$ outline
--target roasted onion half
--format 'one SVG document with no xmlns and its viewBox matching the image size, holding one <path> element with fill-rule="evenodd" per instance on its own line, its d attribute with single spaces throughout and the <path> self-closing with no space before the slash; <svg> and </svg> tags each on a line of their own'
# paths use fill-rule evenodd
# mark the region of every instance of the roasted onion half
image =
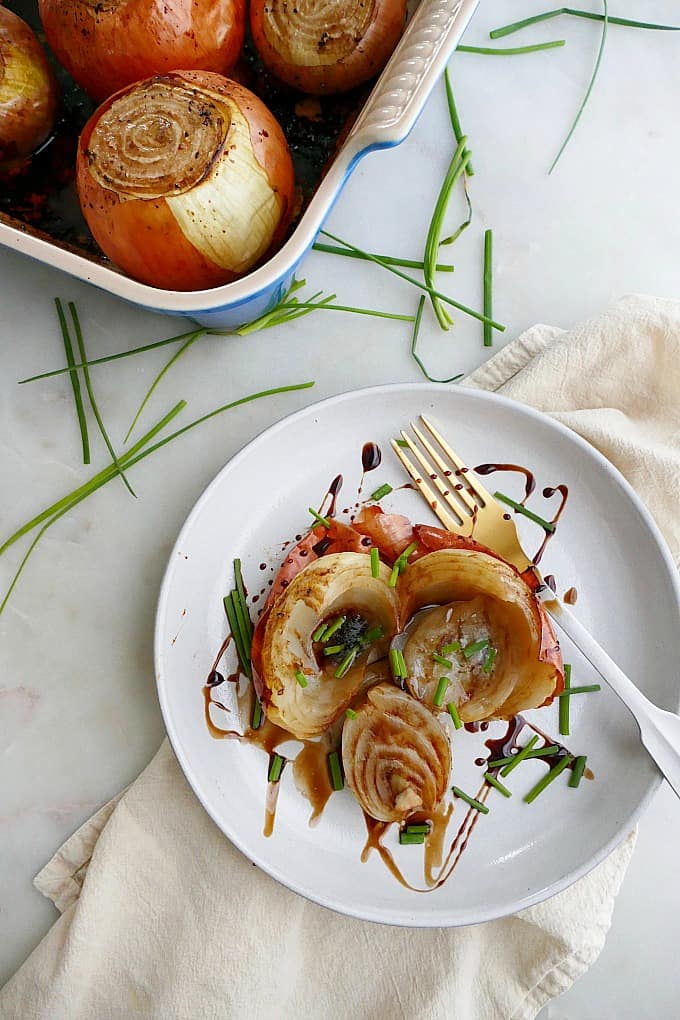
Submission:
<svg viewBox="0 0 680 1020">
<path fill-rule="evenodd" d="M 40 44 L 29 26 L 8 9 L 0 6 L 0 170 L 10 170 L 21 166 L 26 160 L 45 140 L 51 132 L 56 116 L 58 101 L 58 87 Z"/>
<path fill-rule="evenodd" d="M 398 585 L 404 620 L 411 620 L 403 646 L 408 675 L 407 685 L 412 694 L 435 711 L 444 709 L 453 701 L 463 722 L 505 718 L 523 710 L 538 707 L 550 701 L 563 687 L 563 668 L 561 655 L 552 627 L 539 600 L 515 568 L 493 555 L 473 549 L 451 548 L 428 553 L 407 568 Z"/>
<path fill-rule="evenodd" d="M 447 788 L 451 767 L 451 754 L 449 740 L 437 717 L 408 693 L 388 682 L 373 687 L 367 692 L 366 701 L 356 712 L 356 716 L 346 721 L 343 728 L 342 751 L 345 780 L 367 815 L 379 821 L 400 823 L 414 813 L 433 812 L 442 799 Z"/>
<path fill-rule="evenodd" d="M 370 557 L 363 553 L 347 552 L 328 555 L 316 560 L 296 575 L 269 610 L 260 647 L 252 648 L 256 688 L 268 719 L 300 739 L 308 739 L 322 734 L 345 709 L 362 686 L 367 663 L 372 659 L 384 657 L 390 639 L 397 629 L 398 607 L 394 589 L 389 587 L 390 570 L 382 564 L 378 578 L 372 576 Z M 325 641 L 319 632 L 324 627 L 332 633 Z"/>
<path fill-rule="evenodd" d="M 39 11 L 48 41 L 56 56 L 80 86 L 99 102 L 128 85 L 156 74 L 182 69 L 205 70 L 226 73 L 235 65 L 243 43 L 245 27 L 245 0 L 175 0 L 162 4 L 155 0 L 39 0 Z"/>
<path fill-rule="evenodd" d="M 108 258 L 136 279 L 163 289 L 198 290 L 225 284 L 244 274 L 282 241 L 293 209 L 295 172 L 281 127 L 261 101 L 243 86 L 210 72 L 176 72 L 139 82 L 108 99 L 87 122 L 80 139 L 77 164 L 77 186 L 83 213 L 96 240 Z"/>
<path fill-rule="evenodd" d="M 382 70 L 394 49 L 403 31 L 406 15 L 406 0 L 250 0 L 250 23 L 254 42 L 266 67 L 280 79 L 295 88 L 311 94 L 331 94 L 344 92 L 368 80 Z"/>
</svg>

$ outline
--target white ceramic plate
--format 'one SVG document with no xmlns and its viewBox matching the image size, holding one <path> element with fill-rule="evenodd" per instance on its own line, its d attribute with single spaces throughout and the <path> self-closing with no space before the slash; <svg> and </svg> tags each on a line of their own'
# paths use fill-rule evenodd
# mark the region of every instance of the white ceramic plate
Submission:
<svg viewBox="0 0 680 1020">
<path fill-rule="evenodd" d="M 560 594 L 574 584 L 580 593 L 574 610 L 641 689 L 661 707 L 678 710 L 677 664 L 680 660 L 679 585 L 673 562 L 654 523 L 626 482 L 596 451 L 570 431 L 534 410 L 479 391 L 426 385 L 394 385 L 344 394 L 308 408 L 273 426 L 241 451 L 220 473 L 197 502 L 179 536 L 164 579 L 158 608 L 155 651 L 159 698 L 171 743 L 191 786 L 217 825 L 252 861 L 282 883 L 321 904 L 361 918 L 402 925 L 447 926 L 475 923 L 514 912 L 562 890 L 598 863 L 628 833 L 660 779 L 639 742 L 635 722 L 609 690 L 572 699 L 570 749 L 587 755 L 596 779 L 573 791 L 561 777 L 529 807 L 521 798 L 546 770 L 539 762 L 526 762 L 509 777 L 512 800 L 491 791 L 489 815 L 482 816 L 452 877 L 442 888 L 422 895 L 400 886 L 374 853 L 366 864 L 359 863 L 366 832 L 361 811 L 348 790 L 333 795 L 317 827 L 308 827 L 309 805 L 294 788 L 292 770 L 284 771 L 273 837 L 262 836 L 267 759 L 257 747 L 211 738 L 204 724 L 202 686 L 227 629 L 221 599 L 233 584 L 232 560 L 241 557 L 250 594 L 258 594 L 272 574 L 258 566 L 279 564 L 283 542 L 310 526 L 306 507 L 318 504 L 335 474 L 345 476 L 338 508 L 354 504 L 360 478 L 362 444 L 373 440 L 383 449 L 383 465 L 368 476 L 365 492 L 386 481 L 398 487 L 404 480 L 388 441 L 421 412 L 428 414 L 471 465 L 489 461 L 522 463 L 535 472 L 539 486 L 532 502 L 539 513 L 550 509 L 539 493 L 544 486 L 564 482 L 571 488 L 567 509 L 541 567 L 556 576 Z M 503 731 L 499 722 L 485 734 L 456 733 L 453 741 L 454 781 L 472 794 L 480 787 L 482 768 L 473 764 L 487 738 Z M 402 511 L 414 521 L 435 521 L 416 492 L 401 490 L 383 501 L 384 508 Z M 408 878 L 422 886 L 422 847 L 398 847 L 392 832 L 392 847 Z M 594 670 L 564 640 L 564 657 L 573 664 L 573 685 L 595 682 Z M 557 735 L 557 705 L 529 715 L 549 734 Z M 513 475 L 494 475 L 503 491 L 519 496 L 522 479 Z M 541 539 L 535 525 L 520 520 L 529 550 Z M 450 828 L 452 837 L 465 810 L 458 804 Z"/>
</svg>

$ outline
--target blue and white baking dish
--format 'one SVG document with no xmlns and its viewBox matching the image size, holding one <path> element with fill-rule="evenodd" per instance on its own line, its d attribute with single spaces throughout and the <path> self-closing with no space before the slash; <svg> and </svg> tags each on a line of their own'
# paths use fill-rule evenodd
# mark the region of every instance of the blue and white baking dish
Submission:
<svg viewBox="0 0 680 1020">
<path fill-rule="evenodd" d="M 186 317 L 208 326 L 232 328 L 253 320 L 277 303 L 291 282 L 297 267 L 310 248 L 347 179 L 360 159 L 369 151 L 399 145 L 409 134 L 476 9 L 479 0 L 421 0 L 402 38 L 301 218 L 285 245 L 266 263 L 237 281 L 209 290 L 187 292 L 162 290 L 130 279 L 111 265 L 95 261 L 24 229 L 0 221 L 0 243 L 147 309 Z"/>
</svg>

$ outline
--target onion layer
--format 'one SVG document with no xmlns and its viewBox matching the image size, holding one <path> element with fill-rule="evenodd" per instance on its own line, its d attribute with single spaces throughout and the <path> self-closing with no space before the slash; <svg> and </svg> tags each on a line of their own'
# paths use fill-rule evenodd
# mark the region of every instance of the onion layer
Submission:
<svg viewBox="0 0 680 1020">
<path fill-rule="evenodd" d="M 311 94 L 338 93 L 351 89 L 376 75 L 385 65 L 396 45 L 404 28 L 407 0 L 263 0 L 251 0 L 250 17 L 253 39 L 263 61 L 270 71 L 289 85 Z"/>
<path fill-rule="evenodd" d="M 0 170 L 9 170 L 20 166 L 32 152 L 42 144 L 51 132 L 56 116 L 58 101 L 58 87 L 41 46 L 31 29 L 17 15 L 0 6 Z"/>
<path fill-rule="evenodd" d="M 95 99 L 101 101 L 126 86 L 150 76 L 179 69 L 227 72 L 235 65 L 243 43 L 245 27 L 245 0 L 174 0 L 170 3 L 159 3 L 154 0 L 39 0 L 40 15 L 50 46 L 77 83 Z"/>
<path fill-rule="evenodd" d="M 82 211 L 98 244 L 109 257 L 132 276 L 154 286 L 182 290 L 202 289 L 231 281 L 252 267 L 283 239 L 294 204 L 294 174 L 289 151 L 278 123 L 260 100 L 241 85 L 207 72 L 179 72 L 138 83 L 108 100 L 95 113 L 84 129 L 79 143 L 77 181 Z"/>
<path fill-rule="evenodd" d="M 387 822 L 402 821 L 414 813 L 434 811 L 446 792 L 451 766 L 451 754 L 449 741 L 437 718 L 409 694 L 390 684 L 379 684 L 368 691 L 365 704 L 357 710 L 355 718 L 346 720 L 343 729 L 342 752 L 346 782 L 367 815 L 377 820 Z"/>
</svg>

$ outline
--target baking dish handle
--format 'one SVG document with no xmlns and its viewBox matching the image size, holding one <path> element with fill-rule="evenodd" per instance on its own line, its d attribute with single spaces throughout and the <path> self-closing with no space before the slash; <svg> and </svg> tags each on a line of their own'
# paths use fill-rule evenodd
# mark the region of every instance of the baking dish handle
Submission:
<svg viewBox="0 0 680 1020">
<path fill-rule="evenodd" d="M 370 149 L 392 146 L 404 140 L 414 126 L 430 92 L 441 75 L 478 5 L 479 0 L 421 0 L 408 28 L 394 52 L 349 135 L 344 147 L 346 158 L 353 162 Z"/>
</svg>

